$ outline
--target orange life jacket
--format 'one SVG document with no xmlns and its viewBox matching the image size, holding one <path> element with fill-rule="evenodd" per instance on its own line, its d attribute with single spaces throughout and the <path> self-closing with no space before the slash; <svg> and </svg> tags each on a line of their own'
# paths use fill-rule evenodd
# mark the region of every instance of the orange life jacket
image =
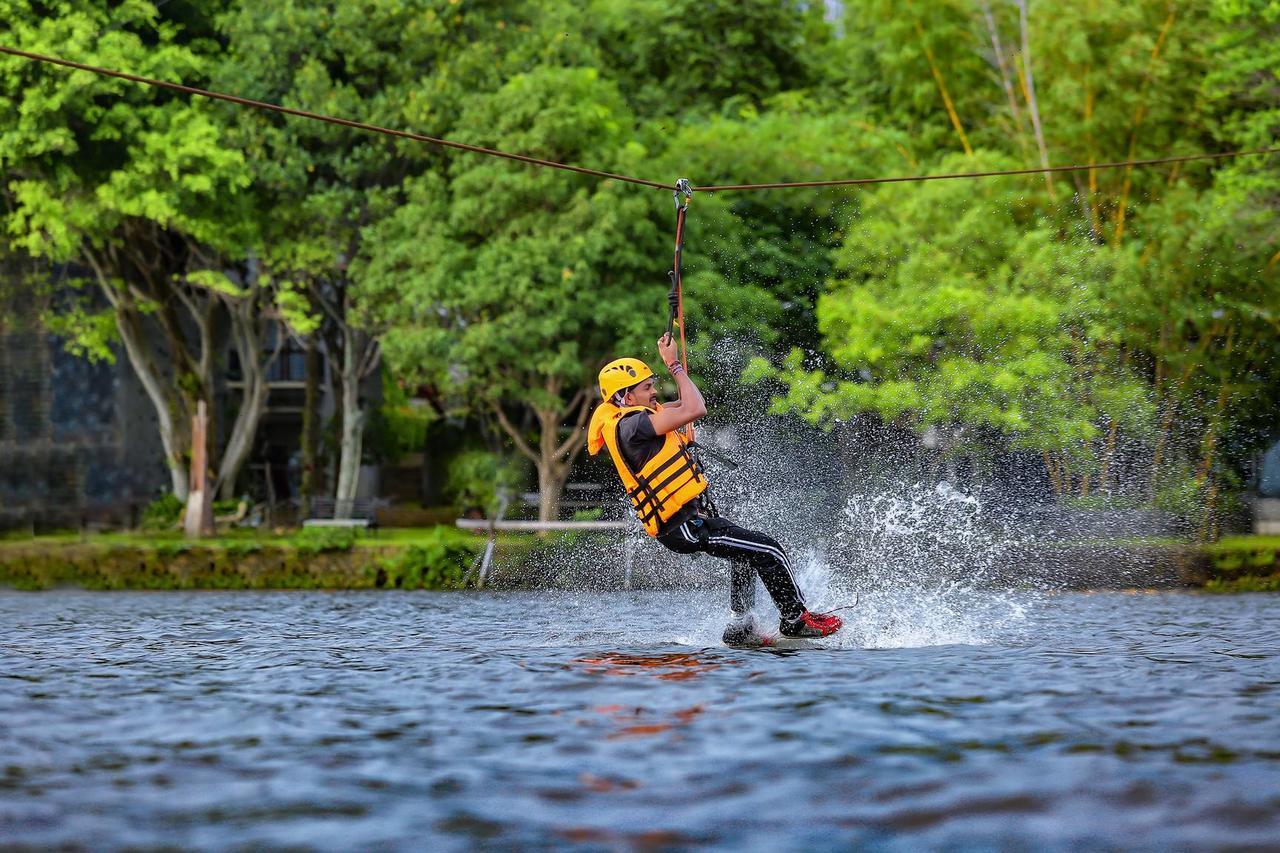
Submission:
<svg viewBox="0 0 1280 853">
<path fill-rule="evenodd" d="M 657 537 L 661 524 L 704 492 L 708 488 L 703 470 L 690 453 L 682 435 L 676 430 L 667 433 L 660 451 L 637 472 L 632 471 L 621 454 L 618 445 L 618 425 L 623 416 L 637 411 L 651 413 L 656 411 L 642 406 L 618 407 L 609 402 L 601 404 L 593 414 L 588 436 L 588 451 L 593 456 L 607 446 L 618 474 L 647 533 Z"/>
</svg>

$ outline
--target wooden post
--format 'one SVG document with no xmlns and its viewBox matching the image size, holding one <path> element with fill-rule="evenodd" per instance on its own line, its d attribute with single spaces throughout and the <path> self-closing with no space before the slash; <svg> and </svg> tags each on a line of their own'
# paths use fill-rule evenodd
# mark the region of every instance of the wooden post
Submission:
<svg viewBox="0 0 1280 853">
<path fill-rule="evenodd" d="M 184 522 L 185 532 L 188 538 L 197 538 L 214 534 L 212 498 L 208 484 L 207 443 L 208 416 L 206 401 L 200 400 L 197 407 L 197 412 L 192 419 L 192 449 L 190 473 L 190 487 Z"/>
</svg>

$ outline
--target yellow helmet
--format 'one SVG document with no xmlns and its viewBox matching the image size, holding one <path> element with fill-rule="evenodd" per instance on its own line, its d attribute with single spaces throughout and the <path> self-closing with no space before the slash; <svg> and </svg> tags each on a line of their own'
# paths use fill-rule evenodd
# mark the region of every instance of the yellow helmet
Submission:
<svg viewBox="0 0 1280 853">
<path fill-rule="evenodd" d="M 644 361 L 633 358 L 619 358 L 607 364 L 600 372 L 598 377 L 600 394 L 603 400 L 608 401 L 619 391 L 637 384 L 652 376 L 653 372 Z"/>
</svg>

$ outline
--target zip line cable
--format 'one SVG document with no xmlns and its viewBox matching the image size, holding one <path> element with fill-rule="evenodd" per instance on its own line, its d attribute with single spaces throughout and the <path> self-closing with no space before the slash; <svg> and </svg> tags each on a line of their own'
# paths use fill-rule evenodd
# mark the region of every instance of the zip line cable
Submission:
<svg viewBox="0 0 1280 853">
<path fill-rule="evenodd" d="M 797 182 L 787 182 L 752 184 L 699 186 L 694 189 L 703 192 L 756 190 L 860 185 L 928 181 L 1082 171 L 1094 169 L 1106 169 L 1176 163 L 1200 160 L 1212 160 L 1245 156 L 1280 153 L 1280 147 L 1227 152 L 1203 153 L 1137 160 L 1005 170 L 982 171 L 906 176 Z"/>
<path fill-rule="evenodd" d="M 677 189 L 671 184 L 553 161 L 365 123 L 165 81 L 154 79 L 0 45 L 0 53 L 160 88 L 376 133 L 600 178 L 667 190 Z M 1280 146 L 1258 149 L 1183 155 L 1149 159 L 1008 170 L 979 171 L 923 175 L 748 184 L 693 186 L 692 190 L 704 192 L 830 187 L 1027 175 L 1155 165 L 1280 153 Z"/>
<path fill-rule="evenodd" d="M 156 87 L 299 117 L 410 140 L 518 161 L 529 164 L 569 171 L 596 177 L 627 182 L 660 189 L 671 189 L 671 185 L 593 169 L 559 163 L 543 159 L 375 125 L 303 110 L 295 109 L 242 97 L 144 77 L 49 56 L 20 50 L 0 45 L 1 53 Z"/>
</svg>

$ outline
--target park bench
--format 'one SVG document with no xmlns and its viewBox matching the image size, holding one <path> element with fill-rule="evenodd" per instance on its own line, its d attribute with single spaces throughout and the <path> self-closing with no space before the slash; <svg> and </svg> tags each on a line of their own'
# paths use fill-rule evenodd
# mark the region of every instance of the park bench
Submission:
<svg viewBox="0 0 1280 853">
<path fill-rule="evenodd" d="M 335 518 L 338 502 L 331 498 L 318 497 L 311 500 L 311 517 L 303 521 L 303 527 L 371 528 L 376 526 L 375 511 L 375 501 L 367 498 L 358 498 L 351 501 L 351 510 L 348 518 Z"/>
</svg>

